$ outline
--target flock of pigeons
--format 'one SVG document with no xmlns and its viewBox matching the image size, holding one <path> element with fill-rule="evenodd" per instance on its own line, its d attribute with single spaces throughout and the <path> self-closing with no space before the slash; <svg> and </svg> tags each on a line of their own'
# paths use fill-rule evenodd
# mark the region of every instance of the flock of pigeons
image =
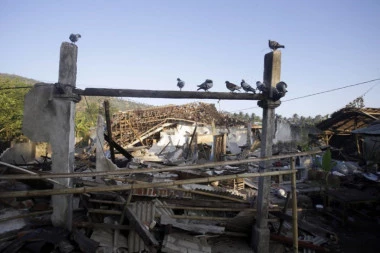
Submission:
<svg viewBox="0 0 380 253">
<path fill-rule="evenodd" d="M 232 92 L 236 91 L 240 91 L 240 89 L 242 89 L 246 92 L 251 92 L 256 95 L 256 91 L 260 92 L 264 94 L 271 94 L 273 100 L 277 100 L 284 96 L 286 94 L 287 90 L 287 85 L 286 83 L 282 81 L 276 84 L 276 88 L 269 85 L 264 82 L 258 81 L 256 83 L 256 88 L 254 88 L 243 79 L 242 80 L 239 87 L 238 85 L 237 85 L 228 81 L 224 82 L 226 83 L 226 88 Z M 199 88 L 196 90 L 202 90 L 207 91 L 213 87 L 213 82 L 211 79 L 207 79 L 201 84 L 196 86 Z M 185 84 L 185 82 L 179 78 L 177 78 L 177 85 L 181 91 Z"/>
<path fill-rule="evenodd" d="M 225 82 L 227 89 L 231 91 L 231 92 L 238 91 L 242 88 L 246 92 L 253 92 L 255 95 L 257 90 L 263 93 L 268 93 L 272 90 L 273 97 L 283 95 L 288 91 L 286 89 L 288 85 L 284 82 L 280 82 L 276 85 L 276 89 L 259 81 L 256 82 L 256 89 L 247 83 L 246 83 L 244 79 L 240 82 L 240 86 L 237 85 L 228 81 Z M 207 91 L 213 87 L 213 81 L 210 79 L 206 79 L 203 83 L 197 86 L 199 88 L 196 90 L 202 90 Z M 285 46 L 275 41 L 269 39 L 268 44 L 269 48 L 274 51 L 280 48 L 285 48 Z M 181 91 L 185 84 L 185 82 L 179 78 L 177 78 L 177 85 Z"/>
<path fill-rule="evenodd" d="M 228 81 L 225 82 L 227 89 L 232 92 L 236 91 L 240 91 L 241 88 L 246 92 L 251 92 L 256 94 L 256 90 L 262 93 L 271 95 L 273 100 L 277 100 L 284 96 L 287 91 L 287 85 L 285 82 L 281 82 L 277 83 L 276 88 L 259 81 L 256 82 L 256 88 L 254 88 L 242 79 L 240 86 L 237 85 Z M 213 81 L 210 79 L 206 79 L 203 83 L 197 86 L 199 88 L 196 90 L 202 90 L 207 91 L 213 87 Z M 278 43 L 278 42 L 269 39 L 268 44 L 269 48 L 274 51 L 280 48 L 285 48 L 285 46 Z M 81 38 L 81 34 L 70 34 L 69 39 L 74 44 Z M 177 78 L 177 86 L 181 89 L 185 86 L 185 82 L 179 78 Z"/>
</svg>

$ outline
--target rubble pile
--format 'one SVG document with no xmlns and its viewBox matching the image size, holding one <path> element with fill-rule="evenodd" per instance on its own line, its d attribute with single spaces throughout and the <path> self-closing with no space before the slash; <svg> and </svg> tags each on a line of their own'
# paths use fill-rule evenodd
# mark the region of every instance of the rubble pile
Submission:
<svg viewBox="0 0 380 253">
<path fill-rule="evenodd" d="M 186 121 L 196 122 L 199 124 L 208 124 L 214 121 L 216 126 L 246 125 L 246 123 L 231 117 L 225 114 L 219 113 L 213 104 L 200 103 L 191 103 L 183 105 L 175 105 L 147 108 L 148 109 L 133 110 L 115 113 L 112 119 L 112 134 L 115 142 L 124 147 L 136 140 L 141 136 L 155 130 L 157 128 L 161 127 L 167 122 L 166 126 L 181 120 Z"/>
</svg>

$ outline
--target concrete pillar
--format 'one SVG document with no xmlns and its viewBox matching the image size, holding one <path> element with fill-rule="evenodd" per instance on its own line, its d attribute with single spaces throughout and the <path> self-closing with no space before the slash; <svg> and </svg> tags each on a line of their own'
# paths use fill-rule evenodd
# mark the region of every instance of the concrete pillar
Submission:
<svg viewBox="0 0 380 253">
<path fill-rule="evenodd" d="M 38 142 L 50 142 L 52 149 L 52 173 L 72 173 L 74 166 L 74 151 L 75 141 L 74 130 L 75 102 L 79 101 L 78 96 L 72 94 L 72 88 L 76 86 L 77 58 L 78 49 L 76 45 L 65 42 L 61 44 L 60 56 L 58 85 L 44 84 L 37 84 L 25 95 L 23 125 L 23 133 L 33 141 Z M 54 226 L 63 227 L 71 231 L 72 223 L 72 195 L 54 195 L 52 199 L 53 214 L 51 219 Z M 72 187 L 72 179 L 66 178 L 56 179 L 62 185 L 54 185 L 54 189 Z"/>
<path fill-rule="evenodd" d="M 56 121 L 54 137 L 51 138 L 52 154 L 52 173 L 73 173 L 75 153 L 75 124 L 74 120 L 75 114 L 75 102 L 69 97 L 63 96 L 54 98 L 56 106 L 61 109 L 52 120 Z M 59 84 L 70 85 L 65 88 L 65 94 L 67 95 L 71 94 L 72 88 L 76 86 L 77 63 L 78 47 L 72 43 L 62 42 L 60 50 L 59 75 L 58 82 Z M 54 195 L 52 197 L 53 213 L 51 218 L 54 226 L 64 227 L 70 231 L 72 226 L 72 195 Z M 54 186 L 55 189 L 60 188 L 67 187 L 71 188 L 73 184 L 72 178 L 63 178 L 57 180 L 65 186 L 57 185 Z"/>
<path fill-rule="evenodd" d="M 265 253 L 269 252 L 269 247 L 270 233 L 267 220 L 268 218 L 268 212 L 270 188 L 270 176 L 259 178 L 259 185 L 257 201 L 257 218 L 255 226 L 253 228 L 253 239 L 252 237 L 253 247 L 256 253 Z M 261 157 L 265 157 L 272 156 L 272 148 L 274 132 L 275 108 L 279 106 L 281 102 L 279 101 L 274 102 L 269 99 L 258 101 L 258 105 L 263 108 L 262 132 L 261 139 Z M 281 51 L 277 50 L 276 51 L 266 54 L 264 60 L 264 82 L 273 87 L 280 81 L 281 67 Z M 271 166 L 272 161 L 263 161 L 265 162 L 260 162 L 259 167 L 260 172 L 267 172 Z M 270 93 L 268 97 L 272 97 Z"/>
</svg>

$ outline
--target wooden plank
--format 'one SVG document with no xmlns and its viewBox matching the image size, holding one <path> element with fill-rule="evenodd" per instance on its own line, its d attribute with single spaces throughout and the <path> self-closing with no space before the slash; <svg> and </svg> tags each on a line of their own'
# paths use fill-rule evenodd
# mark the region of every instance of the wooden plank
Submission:
<svg viewBox="0 0 380 253">
<path fill-rule="evenodd" d="M 157 252 L 157 248 L 159 247 L 159 243 L 158 242 L 155 238 L 149 231 L 146 227 L 138 218 L 129 205 L 125 210 L 125 214 L 130 222 L 130 226 L 134 228 L 137 233 L 141 238 L 144 242 L 144 243 L 150 250 L 150 252 Z"/>
<path fill-rule="evenodd" d="M 110 150 L 111 160 L 114 164 L 115 162 L 115 155 L 112 136 L 111 122 L 110 118 L 110 114 L 109 107 L 110 109 L 109 100 L 105 100 L 104 102 L 104 106 L 106 122 L 107 132 L 108 140 L 107 140 L 110 146 Z"/>
<path fill-rule="evenodd" d="M 188 91 L 157 90 L 148 90 L 126 89 L 95 88 L 87 88 L 83 90 L 79 89 L 74 89 L 74 93 L 85 96 L 96 96 L 119 97 L 137 97 L 160 98 L 185 99 L 193 98 L 200 99 L 237 100 L 263 100 L 264 96 L 261 94 L 241 93 L 221 92 L 210 92 Z"/>
<path fill-rule="evenodd" d="M 111 146 L 111 143 L 113 147 L 120 153 L 129 160 L 131 160 L 133 157 L 130 153 L 114 141 L 109 139 L 107 135 L 105 134 L 104 133 L 104 137 L 106 141 L 110 143 Z"/>
</svg>

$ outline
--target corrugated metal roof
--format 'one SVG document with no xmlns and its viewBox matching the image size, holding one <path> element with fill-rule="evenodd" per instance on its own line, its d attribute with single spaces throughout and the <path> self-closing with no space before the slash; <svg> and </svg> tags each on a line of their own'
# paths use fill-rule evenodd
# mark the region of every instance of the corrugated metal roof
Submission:
<svg viewBox="0 0 380 253">
<path fill-rule="evenodd" d="M 154 218 L 155 212 L 155 204 L 152 202 L 135 202 L 131 204 L 132 208 L 136 215 L 141 221 L 143 223 L 147 225 L 148 226 L 150 225 Z M 140 252 L 146 249 L 149 253 L 149 251 L 148 247 L 146 247 L 143 241 L 135 231 L 131 230 L 128 236 L 128 252 Z"/>
</svg>

